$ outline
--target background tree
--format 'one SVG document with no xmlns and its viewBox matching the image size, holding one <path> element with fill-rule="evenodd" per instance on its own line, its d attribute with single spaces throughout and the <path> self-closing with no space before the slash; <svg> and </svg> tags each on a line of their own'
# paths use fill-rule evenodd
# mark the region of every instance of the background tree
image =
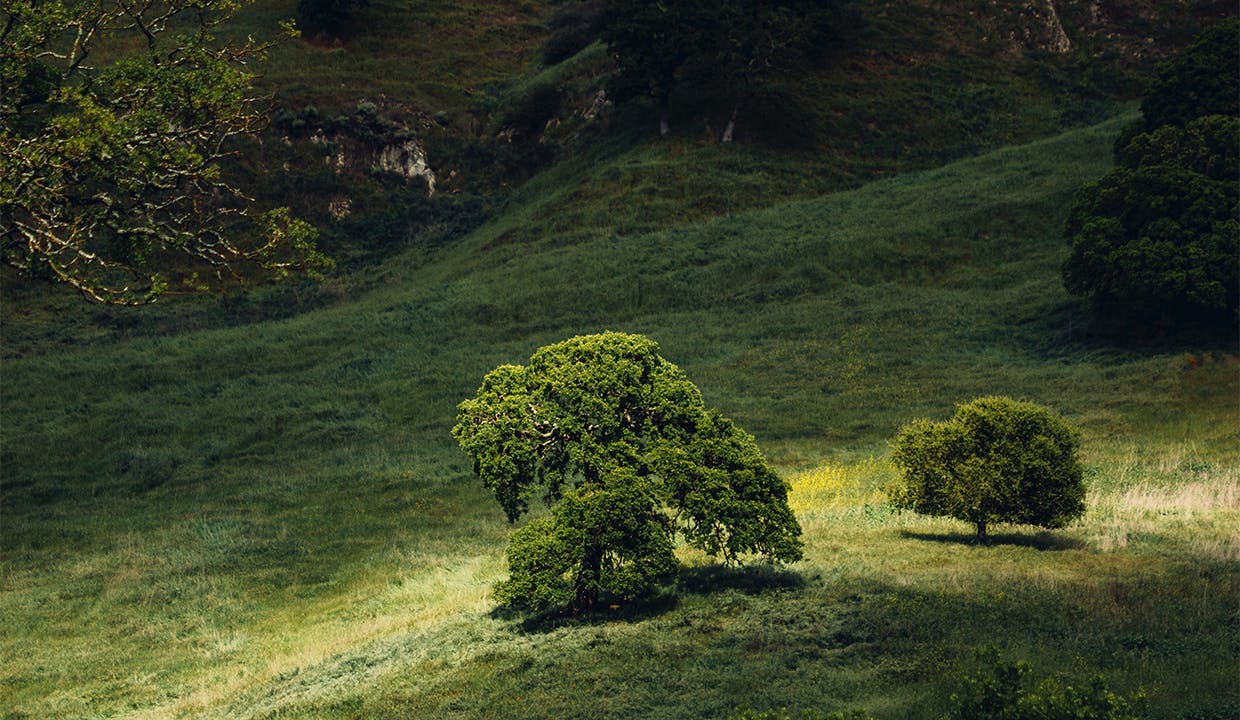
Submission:
<svg viewBox="0 0 1240 720">
<path fill-rule="evenodd" d="M 667 135 L 670 130 L 670 96 L 678 81 L 678 73 L 689 59 L 700 56 L 709 45 L 715 22 L 713 4 L 698 0 L 611 0 L 604 11 L 601 26 L 602 39 L 617 61 L 618 73 L 611 86 L 612 95 L 620 100 L 635 96 L 644 95 L 654 99 L 658 107 L 660 134 Z"/>
<path fill-rule="evenodd" d="M 705 48 L 706 71 L 721 93 L 732 98 L 732 111 L 722 137 L 723 143 L 732 141 L 738 117 L 746 104 L 760 96 L 777 76 L 794 68 L 819 48 L 830 36 L 835 5 L 834 0 L 729 0 L 718 5 L 711 43 Z"/>
<path fill-rule="evenodd" d="M 496 588 L 501 602 L 541 609 L 567 607 L 578 613 L 594 606 L 600 596 L 633 597 L 651 589 L 678 566 L 671 549 L 676 535 L 711 555 L 735 563 L 748 554 L 758 554 L 778 563 L 801 558 L 800 528 L 787 505 L 787 486 L 767 465 L 752 437 L 704 405 L 699 392 L 679 368 L 659 356 L 656 343 L 639 335 L 606 333 L 576 338 L 539 349 L 525 366 L 502 365 L 486 376 L 476 398 L 462 402 L 454 435 L 471 458 L 484 485 L 491 489 L 512 522 L 528 511 L 532 500 L 543 499 L 552 512 L 515 532 L 508 553 L 510 577 Z"/>
<path fill-rule="evenodd" d="M 1238 91 L 1240 64 L 1240 19 L 1233 18 L 1215 24 L 1203 31 L 1192 44 L 1160 66 L 1141 104 L 1144 129 L 1149 132 L 1165 125 L 1184 127 L 1198 117 L 1210 115 L 1235 115 L 1240 112 L 1240 97 Z"/>
<path fill-rule="evenodd" d="M 313 248 L 313 228 L 281 209 L 260 212 L 244 191 L 224 177 L 224 160 L 264 125 L 267 100 L 253 93 L 250 67 L 270 45 L 249 40 L 239 45 L 216 42 L 212 31 L 243 4 L 237 0 L 159 0 L 92 2 L 77 0 L 6 2 L 0 20 L 0 258 L 25 274 L 62 281 L 100 303 L 148 302 L 167 290 L 199 290 L 258 276 L 269 278 L 324 267 L 328 261 Z"/>
<path fill-rule="evenodd" d="M 1240 257 L 1240 136 L 1240 78 L 1235 71 L 1240 65 L 1240 21 L 1232 20 L 1214 26 L 1180 55 L 1163 64 L 1142 105 L 1144 120 L 1122 135 L 1116 144 L 1117 169 L 1079 191 L 1065 227 L 1073 249 L 1063 269 L 1064 285 L 1071 293 L 1090 297 L 1100 316 L 1124 326 L 1134 325 L 1164 333 L 1192 324 L 1235 328 L 1240 304 L 1240 275 L 1236 270 Z"/>
<path fill-rule="evenodd" d="M 978 540 L 984 539 L 991 524 L 1004 522 L 1059 528 L 1084 513 L 1084 488 L 1077 453 L 1077 434 L 1065 421 L 1042 406 L 1001 397 L 983 397 L 958 407 L 953 417 L 942 423 L 919 419 L 902 428 L 893 442 L 893 461 L 901 471 L 902 483 L 893 493 L 893 505 L 925 515 L 950 517 L 974 523 Z"/>
<path fill-rule="evenodd" d="M 643 94 L 653 98 L 659 107 L 661 135 L 669 133 L 670 96 L 678 85 L 688 82 L 732 97 L 734 111 L 722 139 L 730 142 L 739 110 L 773 76 L 796 65 L 825 37 L 831 21 L 832 0 L 725 0 L 717 3 L 700 0 L 613 0 L 607 5 L 600 23 L 602 38 L 616 59 L 619 70 L 612 92 L 618 99 Z"/>
<path fill-rule="evenodd" d="M 344 34 L 353 16 L 355 10 L 369 5 L 369 0 L 299 0 L 297 6 L 297 17 L 299 26 L 304 31 L 314 36 L 339 37 Z"/>
</svg>

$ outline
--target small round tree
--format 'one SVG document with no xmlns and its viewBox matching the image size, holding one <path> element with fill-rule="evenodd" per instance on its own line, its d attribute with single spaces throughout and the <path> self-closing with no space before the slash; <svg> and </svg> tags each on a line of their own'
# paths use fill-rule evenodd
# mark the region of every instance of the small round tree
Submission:
<svg viewBox="0 0 1240 720">
<path fill-rule="evenodd" d="M 918 419 L 903 428 L 893 442 L 893 460 L 900 469 L 903 483 L 894 493 L 893 505 L 925 515 L 954 517 L 974 524 L 978 540 L 984 539 L 991 523 L 1027 524 L 1048 528 L 1061 528 L 1084 512 L 1084 490 L 1081 469 L 1077 459 L 1077 433 L 1060 417 L 1036 403 L 1016 401 L 1003 397 L 983 397 L 958 407 L 954 417 L 941 423 Z"/>
<path fill-rule="evenodd" d="M 592 608 L 603 595 L 627 599 L 649 591 L 678 567 L 672 544 L 677 535 L 692 546 L 732 563 L 751 553 L 782 563 L 801 558 L 800 528 L 787 503 L 787 485 L 769 467 L 751 437 L 704 404 L 698 390 L 675 365 L 660 357 L 656 343 L 639 335 L 608 333 L 579 337 L 539 349 L 525 366 L 501 365 L 486 376 L 476 397 L 461 403 L 453 434 L 473 460 L 476 473 L 493 493 L 513 523 L 540 498 L 551 512 L 514 532 L 508 552 L 510 577 L 495 588 L 500 602 L 539 610 L 567 608 L 577 613 Z"/>
</svg>

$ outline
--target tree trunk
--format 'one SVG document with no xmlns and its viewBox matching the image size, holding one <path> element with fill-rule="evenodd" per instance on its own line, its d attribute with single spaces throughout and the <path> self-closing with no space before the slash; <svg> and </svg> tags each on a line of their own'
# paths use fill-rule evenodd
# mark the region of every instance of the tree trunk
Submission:
<svg viewBox="0 0 1240 720">
<path fill-rule="evenodd" d="M 659 100 L 659 114 L 660 136 L 665 137 L 669 134 L 670 130 L 669 111 L 670 103 L 667 95 L 662 95 Z"/>
<path fill-rule="evenodd" d="M 595 544 L 586 549 L 582 562 L 582 570 L 578 578 L 575 598 L 572 605 L 572 611 L 574 615 L 582 613 L 593 609 L 598 599 L 601 576 L 601 568 L 603 557 L 603 550 Z"/>
<path fill-rule="evenodd" d="M 722 143 L 728 143 L 732 142 L 736 123 L 739 111 L 739 103 L 734 106 L 731 115 L 722 137 Z"/>
<path fill-rule="evenodd" d="M 986 520 L 976 521 L 976 533 L 975 540 L 978 542 L 985 542 L 987 538 L 987 524 Z"/>
</svg>

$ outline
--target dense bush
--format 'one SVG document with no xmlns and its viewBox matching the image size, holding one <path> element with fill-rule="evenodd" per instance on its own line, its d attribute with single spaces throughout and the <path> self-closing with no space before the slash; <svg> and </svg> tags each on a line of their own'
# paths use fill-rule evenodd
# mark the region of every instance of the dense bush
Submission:
<svg viewBox="0 0 1240 720">
<path fill-rule="evenodd" d="M 1034 686 L 1032 666 L 1022 661 L 1003 661 L 995 650 L 982 654 L 990 667 L 964 678 L 960 691 L 952 696 L 953 708 L 944 720 L 1140 720 L 1144 697 L 1140 694 L 1130 698 L 1120 697 L 1109 690 L 1105 678 L 1100 675 L 1093 677 L 1085 687 L 1077 687 L 1058 677 L 1045 678 Z"/>
<path fill-rule="evenodd" d="M 528 512 L 531 501 L 541 497 L 550 507 L 551 513 L 514 532 L 508 553 L 510 578 L 496 586 L 496 596 L 505 604 L 537 610 L 590 610 L 601 597 L 632 598 L 648 592 L 677 568 L 671 541 L 678 534 L 691 546 L 730 562 L 755 553 L 775 562 L 790 562 L 801 558 L 800 527 L 787 505 L 787 485 L 769 467 L 751 437 L 703 404 L 699 391 L 678 368 L 658 355 L 658 345 L 643 336 L 606 333 L 575 338 L 537 350 L 527 366 L 501 365 L 486 376 L 476 398 L 462 402 L 454 435 L 474 461 L 475 471 L 496 496 L 511 522 Z"/>
<path fill-rule="evenodd" d="M 1065 421 L 1042 406 L 1001 397 L 983 397 L 958 407 L 954 417 L 944 422 L 917 420 L 904 427 L 893 441 L 893 460 L 902 473 L 902 484 L 893 491 L 893 504 L 926 515 L 951 517 L 975 524 L 977 538 L 983 539 L 991 523 L 1029 524 L 1049 528 L 1060 528 L 1084 512 L 1084 488 L 1077 453 L 1077 434 Z"/>
</svg>

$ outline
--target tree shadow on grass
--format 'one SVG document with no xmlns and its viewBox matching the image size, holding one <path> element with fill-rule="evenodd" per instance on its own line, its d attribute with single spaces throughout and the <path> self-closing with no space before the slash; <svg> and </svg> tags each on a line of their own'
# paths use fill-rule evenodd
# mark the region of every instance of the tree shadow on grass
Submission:
<svg viewBox="0 0 1240 720">
<path fill-rule="evenodd" d="M 492 609 L 490 618 L 514 623 L 514 628 L 522 634 L 540 634 L 552 632 L 558 629 L 617 623 L 634 623 L 656 617 L 679 607 L 679 599 L 674 592 L 662 591 L 645 597 L 627 600 L 605 600 L 594 609 L 574 614 L 564 609 L 534 611 L 527 608 L 502 606 Z"/>
<path fill-rule="evenodd" d="M 1084 548 L 1085 544 L 1079 540 L 1044 531 L 1032 534 L 1013 532 L 991 534 L 979 541 L 974 533 L 946 533 L 916 532 L 905 530 L 900 533 L 902 538 L 950 544 L 990 546 L 999 546 L 1003 545 L 1032 548 L 1041 551 L 1064 551 Z"/>
<path fill-rule="evenodd" d="M 800 573 L 768 564 L 734 567 L 716 564 L 682 568 L 676 583 L 677 589 L 682 592 L 696 594 L 707 594 L 728 590 L 734 590 L 750 595 L 754 595 L 773 590 L 795 590 L 803 588 L 806 584 L 806 578 Z"/>
<path fill-rule="evenodd" d="M 489 615 L 494 619 L 512 622 L 520 633 L 541 634 L 564 628 L 616 623 L 635 623 L 660 616 L 679 607 L 681 594 L 705 595 L 732 590 L 748 595 L 755 595 L 774 590 L 799 590 L 808 583 L 800 573 L 769 565 L 761 565 L 734 567 L 715 564 L 691 567 L 682 567 L 670 585 L 645 597 L 624 600 L 616 599 L 604 600 L 594 609 L 574 615 L 565 610 L 551 610 L 536 612 L 518 607 L 496 607 Z"/>
</svg>

